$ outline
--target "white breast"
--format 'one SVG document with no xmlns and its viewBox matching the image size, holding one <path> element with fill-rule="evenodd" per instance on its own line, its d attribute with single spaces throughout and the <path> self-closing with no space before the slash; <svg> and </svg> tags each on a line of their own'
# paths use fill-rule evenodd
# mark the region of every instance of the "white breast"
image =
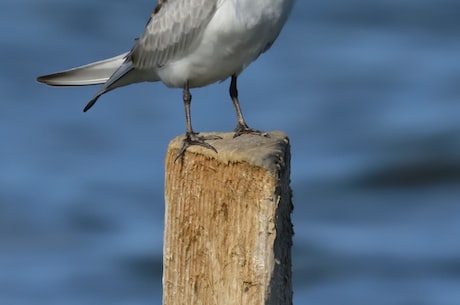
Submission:
<svg viewBox="0 0 460 305">
<path fill-rule="evenodd" d="M 190 87 L 200 87 L 225 79 L 234 74 L 238 74 L 271 45 L 278 35 L 287 18 L 292 5 L 293 0 L 218 0 L 218 9 L 206 28 L 197 47 L 184 57 L 176 61 L 168 63 L 156 71 L 160 79 L 169 87 L 183 87 L 187 80 Z"/>
</svg>

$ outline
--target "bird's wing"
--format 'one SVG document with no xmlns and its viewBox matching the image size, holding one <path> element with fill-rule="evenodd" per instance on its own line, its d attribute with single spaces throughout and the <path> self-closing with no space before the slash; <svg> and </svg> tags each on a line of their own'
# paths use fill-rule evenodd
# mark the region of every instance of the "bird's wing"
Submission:
<svg viewBox="0 0 460 305">
<path fill-rule="evenodd" d="M 136 69 L 144 69 L 155 68 L 183 56 L 194 49 L 194 43 L 198 40 L 206 26 L 213 16 L 216 10 L 218 0 L 159 0 L 158 4 L 151 16 L 142 35 L 136 43 L 130 54 L 130 59 Z"/>
</svg>

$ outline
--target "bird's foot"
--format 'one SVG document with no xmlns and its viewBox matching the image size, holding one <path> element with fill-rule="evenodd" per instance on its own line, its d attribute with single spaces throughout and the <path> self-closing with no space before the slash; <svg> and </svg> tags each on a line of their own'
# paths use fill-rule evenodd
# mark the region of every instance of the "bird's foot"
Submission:
<svg viewBox="0 0 460 305">
<path fill-rule="evenodd" d="M 250 134 L 257 135 L 265 137 L 269 137 L 269 134 L 266 132 L 260 131 L 255 129 L 249 128 L 247 124 L 244 124 L 238 123 L 234 131 L 235 132 L 233 138 L 239 137 L 240 136 L 244 134 Z"/>
<path fill-rule="evenodd" d="M 184 154 L 184 153 L 188 147 L 195 145 L 201 146 L 205 148 L 209 149 L 217 153 L 217 150 L 211 145 L 205 142 L 205 141 L 210 140 L 214 140 L 223 139 L 219 136 L 214 135 L 200 136 L 199 137 L 199 133 L 192 132 L 190 133 L 186 133 L 184 140 L 182 141 L 182 145 L 178 152 L 176 156 L 175 161 Z"/>
</svg>

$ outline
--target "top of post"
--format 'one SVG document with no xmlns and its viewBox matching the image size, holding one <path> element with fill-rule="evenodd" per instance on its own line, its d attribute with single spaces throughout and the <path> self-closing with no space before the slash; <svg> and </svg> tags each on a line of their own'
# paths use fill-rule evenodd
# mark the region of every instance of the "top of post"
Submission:
<svg viewBox="0 0 460 305">
<path fill-rule="evenodd" d="M 234 133 L 199 133 L 202 135 L 216 135 L 222 137 L 222 139 L 206 141 L 214 147 L 215 147 L 218 153 L 206 148 L 199 146 L 191 146 L 187 148 L 186 153 L 197 153 L 217 160 L 222 163 L 241 162 L 246 162 L 250 165 L 263 168 L 271 172 L 276 172 L 285 166 L 285 159 L 289 144 L 289 140 L 286 134 L 280 131 L 273 131 L 260 135 L 244 134 L 235 138 L 233 137 Z M 170 142 L 169 148 L 179 150 L 183 139 L 183 135 L 177 137 Z M 176 162 L 181 163 L 181 157 Z"/>
</svg>

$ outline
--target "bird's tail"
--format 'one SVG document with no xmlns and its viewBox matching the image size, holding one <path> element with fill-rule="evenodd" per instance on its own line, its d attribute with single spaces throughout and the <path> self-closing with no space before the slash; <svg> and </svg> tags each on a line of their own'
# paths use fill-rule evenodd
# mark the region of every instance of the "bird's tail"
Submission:
<svg viewBox="0 0 460 305">
<path fill-rule="evenodd" d="M 54 73 L 38 77 L 36 81 L 53 86 L 77 86 L 103 84 L 106 83 L 115 72 L 121 67 L 125 60 L 128 53 L 124 53 L 115 57 L 103 60 L 78 67 L 67 70 Z"/>
</svg>

